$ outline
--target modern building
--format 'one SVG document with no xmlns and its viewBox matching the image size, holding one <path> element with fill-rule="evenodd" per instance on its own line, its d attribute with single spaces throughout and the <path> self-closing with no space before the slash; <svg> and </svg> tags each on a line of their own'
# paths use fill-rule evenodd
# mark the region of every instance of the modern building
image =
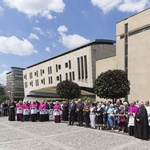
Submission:
<svg viewBox="0 0 150 150">
<path fill-rule="evenodd" d="M 16 101 L 22 100 L 24 97 L 24 93 L 23 78 L 23 72 L 24 68 L 12 67 L 11 66 L 11 71 L 6 74 L 7 77 L 6 82 L 7 92 L 10 98 L 10 99 L 14 99 Z"/>
<path fill-rule="evenodd" d="M 150 84 L 150 8 L 145 10 L 118 22 L 117 21 L 116 28 L 116 55 L 115 57 L 111 57 L 103 60 L 98 60 L 97 63 L 97 69 L 96 67 L 97 72 L 96 75 L 98 76 L 100 73 L 105 71 L 109 69 L 121 69 L 126 71 L 129 80 L 131 85 L 130 86 L 131 90 L 130 91 L 130 95 L 128 96 L 128 100 L 142 100 L 144 101 L 149 100 L 149 96 L 150 90 L 149 86 Z"/>
<path fill-rule="evenodd" d="M 115 46 L 115 41 L 111 40 L 98 39 L 84 45 L 71 50 L 59 55 L 43 61 L 35 64 L 28 67 L 23 71 L 24 83 L 25 96 L 30 95 L 31 91 L 49 87 L 56 87 L 59 82 L 65 80 L 70 80 L 76 83 L 81 87 L 85 87 L 91 89 L 93 88 L 93 82 L 95 81 L 96 77 L 96 61 L 99 60 L 111 57 L 116 55 Z"/>
</svg>

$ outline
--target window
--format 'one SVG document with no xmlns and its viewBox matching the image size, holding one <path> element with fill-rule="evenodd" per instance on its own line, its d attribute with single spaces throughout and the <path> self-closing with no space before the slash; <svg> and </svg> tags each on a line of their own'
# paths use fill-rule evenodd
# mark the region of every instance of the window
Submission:
<svg viewBox="0 0 150 150">
<path fill-rule="evenodd" d="M 68 63 L 66 61 L 65 66 L 65 68 L 68 68 Z"/>
<path fill-rule="evenodd" d="M 66 80 L 68 80 L 68 73 L 66 73 Z"/>
<path fill-rule="evenodd" d="M 70 71 L 69 73 L 70 81 L 72 81 L 72 76 Z"/>
<path fill-rule="evenodd" d="M 56 63 L 56 72 L 58 72 L 58 65 Z"/>
<path fill-rule="evenodd" d="M 60 82 L 62 81 L 62 77 L 60 73 L 60 76 L 59 74 Z"/>
<path fill-rule="evenodd" d="M 51 74 L 52 72 L 52 67 L 50 67 L 52 66 L 48 67 L 48 74 Z"/>
<path fill-rule="evenodd" d="M 85 54 L 84 59 L 85 71 L 85 79 L 89 78 L 88 77 L 87 62 L 87 56 Z"/>
<path fill-rule="evenodd" d="M 78 79 L 80 80 L 81 79 L 80 72 L 80 60 L 78 56 L 77 60 L 78 72 Z"/>
<path fill-rule="evenodd" d="M 59 81 L 59 76 L 58 77 L 57 75 L 56 80 Z"/>
<path fill-rule="evenodd" d="M 81 57 L 81 67 L 82 79 L 84 79 L 84 68 L 83 61 L 83 57 Z"/>
<path fill-rule="evenodd" d="M 129 36 L 131 36 L 145 31 L 150 30 L 150 26 L 146 26 L 148 27 L 145 27 L 135 31 L 129 33 Z"/>
<path fill-rule="evenodd" d="M 40 73 L 42 77 L 42 69 L 40 69 Z"/>
<path fill-rule="evenodd" d="M 39 86 L 39 80 L 37 80 L 39 79 L 35 80 L 35 85 L 38 86 Z"/>
<path fill-rule="evenodd" d="M 32 72 L 30 72 L 29 75 L 30 79 L 32 79 Z"/>
<path fill-rule="evenodd" d="M 53 80 L 51 75 L 50 79 L 51 77 L 51 84 L 53 84 Z"/>
<path fill-rule="evenodd" d="M 45 78 L 43 78 L 43 83 L 45 86 Z"/>
<path fill-rule="evenodd" d="M 75 80 L 75 74 L 73 70 L 72 75 L 72 79 Z"/>
<path fill-rule="evenodd" d="M 27 82 L 25 82 L 25 88 L 29 87 L 27 86 Z"/>
<path fill-rule="evenodd" d="M 58 65 L 58 69 L 61 69 L 61 65 Z"/>
<path fill-rule="evenodd" d="M 69 69 L 71 69 L 71 60 L 69 60 Z"/>
</svg>

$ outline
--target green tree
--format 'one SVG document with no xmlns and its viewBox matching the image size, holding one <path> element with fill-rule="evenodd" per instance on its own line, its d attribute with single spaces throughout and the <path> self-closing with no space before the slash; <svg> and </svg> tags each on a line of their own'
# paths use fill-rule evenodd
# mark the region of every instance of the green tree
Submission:
<svg viewBox="0 0 150 150">
<path fill-rule="evenodd" d="M 105 72 L 100 74 L 95 81 L 94 88 L 95 95 L 96 93 L 100 98 L 111 99 L 113 100 L 114 103 L 114 100 L 125 97 L 129 94 L 130 90 L 130 83 L 128 79 L 127 78 L 126 74 L 123 70 L 119 70 L 115 69 L 116 70 L 109 70 Z"/>
<path fill-rule="evenodd" d="M 0 85 L 0 102 L 2 102 L 8 99 L 10 98 L 6 95 L 5 94 L 4 87 L 1 83 Z"/>
<path fill-rule="evenodd" d="M 63 81 L 57 84 L 56 91 L 60 98 L 64 98 L 68 99 L 69 102 L 69 99 L 77 98 L 80 97 L 81 93 L 81 90 L 78 84 L 71 81 L 65 80 L 67 81 Z"/>
</svg>

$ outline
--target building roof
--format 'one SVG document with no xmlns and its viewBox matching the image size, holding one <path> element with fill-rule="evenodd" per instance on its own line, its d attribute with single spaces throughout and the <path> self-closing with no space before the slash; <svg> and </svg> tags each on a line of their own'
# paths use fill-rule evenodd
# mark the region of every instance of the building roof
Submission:
<svg viewBox="0 0 150 150">
<path fill-rule="evenodd" d="M 25 68 L 15 67 L 11 67 L 12 70 L 15 69 L 25 70 Z M 13 72 L 11 71 L 10 71 L 5 74 L 9 74 Z"/>
<path fill-rule="evenodd" d="M 96 44 L 104 44 L 113 45 L 117 42 L 113 40 L 103 39 L 97 39 L 95 40 L 83 45 L 71 50 L 70 50 L 66 52 L 53 57 L 40 62 L 27 67 L 27 68 L 31 68 L 32 67 L 43 63 L 54 59 L 59 57 L 70 53 L 78 50 L 85 47 Z"/>
<path fill-rule="evenodd" d="M 146 8 L 148 9 L 145 9 L 139 12 L 128 17 L 117 22 L 116 23 L 116 24 L 123 21 L 123 20 L 127 20 L 127 19 L 139 14 L 150 9 L 150 8 Z"/>
</svg>

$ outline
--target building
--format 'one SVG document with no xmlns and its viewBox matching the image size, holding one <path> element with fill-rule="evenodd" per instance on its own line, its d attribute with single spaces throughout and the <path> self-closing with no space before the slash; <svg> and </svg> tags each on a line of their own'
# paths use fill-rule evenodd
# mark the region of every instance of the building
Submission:
<svg viewBox="0 0 150 150">
<path fill-rule="evenodd" d="M 96 75 L 96 61 L 116 55 L 115 48 L 114 43 L 115 45 L 115 41 L 111 40 L 98 39 L 76 48 L 59 55 L 43 61 L 35 64 L 28 67 L 23 71 L 24 83 L 25 96 L 30 94 L 31 92 L 32 91 L 44 88 L 51 87 L 56 87 L 59 82 L 65 80 L 70 80 L 76 83 L 81 87 L 85 87 L 91 89 L 93 88 L 93 82 L 95 81 Z"/>
<path fill-rule="evenodd" d="M 24 68 L 12 67 L 11 66 L 11 71 L 6 74 L 7 77 L 6 82 L 7 92 L 10 97 L 10 99 L 14 99 L 16 101 L 22 100 L 24 97 L 24 93 L 23 78 L 23 72 Z"/>
<path fill-rule="evenodd" d="M 116 23 L 116 55 L 115 57 L 111 57 L 103 60 L 98 60 L 97 63 L 97 77 L 101 72 L 106 71 L 109 69 L 121 69 L 126 71 L 129 80 L 131 85 L 130 86 L 131 90 L 130 91 L 130 95 L 128 96 L 128 100 L 142 100 L 144 101 L 149 100 L 149 96 L 150 90 L 149 86 L 150 84 L 150 8 L 122 20 Z"/>
</svg>

